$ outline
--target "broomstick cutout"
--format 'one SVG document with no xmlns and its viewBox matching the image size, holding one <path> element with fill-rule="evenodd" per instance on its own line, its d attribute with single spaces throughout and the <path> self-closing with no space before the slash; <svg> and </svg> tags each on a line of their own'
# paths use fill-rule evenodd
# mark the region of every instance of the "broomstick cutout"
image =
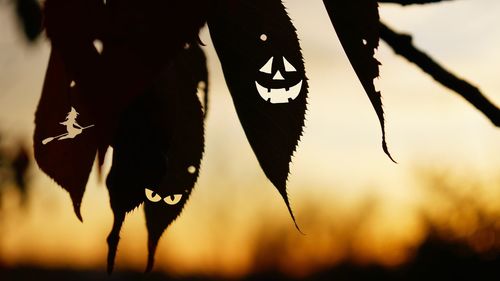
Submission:
<svg viewBox="0 0 500 281">
<path fill-rule="evenodd" d="M 44 146 L 55 139 L 60 140 L 74 138 L 80 134 L 81 134 L 83 130 L 96 126 L 94 124 L 84 127 L 83 127 L 77 123 L 76 119 L 79 114 L 72 106 L 71 109 L 67 116 L 65 121 L 60 123 L 61 125 L 65 125 L 67 130 L 67 132 L 56 136 L 47 138 L 41 141 Z"/>
</svg>

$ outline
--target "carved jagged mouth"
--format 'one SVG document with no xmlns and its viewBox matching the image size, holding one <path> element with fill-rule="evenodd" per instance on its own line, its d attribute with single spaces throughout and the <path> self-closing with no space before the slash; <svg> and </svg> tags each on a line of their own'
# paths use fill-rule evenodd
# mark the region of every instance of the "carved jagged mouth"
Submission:
<svg viewBox="0 0 500 281">
<path fill-rule="evenodd" d="M 295 85 L 288 88 L 276 88 L 276 89 L 264 87 L 257 82 L 255 82 L 257 90 L 260 96 L 265 100 L 273 104 L 283 103 L 287 103 L 296 99 L 300 93 L 302 86 L 302 80 Z"/>
</svg>

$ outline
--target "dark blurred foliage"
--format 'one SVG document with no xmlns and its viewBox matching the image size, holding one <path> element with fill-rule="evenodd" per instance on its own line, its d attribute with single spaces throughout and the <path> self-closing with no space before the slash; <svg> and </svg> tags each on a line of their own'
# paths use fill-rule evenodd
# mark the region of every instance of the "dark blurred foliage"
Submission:
<svg viewBox="0 0 500 281">
<path fill-rule="evenodd" d="M 250 274 L 239 278 L 230 279 L 211 276 L 174 276 L 164 273 L 143 274 L 135 272 L 118 272 L 109 278 L 104 271 L 85 271 L 65 269 L 45 269 L 29 267 L 3 268 L 0 263 L 0 281 L 22 281 L 97 280 L 186 280 L 242 280 L 246 281 L 267 280 L 313 281 L 320 280 L 483 280 L 500 280 L 500 219 L 498 206 L 489 206 L 481 201 L 481 198 L 494 196 L 490 189 L 495 187 L 485 183 L 464 180 L 461 176 L 440 173 L 435 171 L 418 174 L 422 180 L 422 186 L 429 199 L 422 207 L 420 213 L 425 225 L 427 234 L 421 244 L 412 250 L 410 259 L 403 265 L 388 267 L 372 263 L 358 262 L 353 258 L 344 258 L 340 263 L 333 261 L 328 265 L 302 277 L 290 277 L 280 266 L 279 256 L 286 256 L 288 240 L 292 239 L 291 243 L 300 247 L 279 224 L 263 224 L 261 231 L 256 233 L 255 238 L 254 264 Z M 332 235 L 339 236 L 351 234 L 351 239 L 341 243 L 353 243 L 352 237 L 369 219 L 366 214 L 375 213 L 378 204 L 374 197 L 362 203 L 358 213 L 348 219 L 353 223 L 342 230 L 331 229 Z M 312 226 L 319 224 L 325 228 L 324 218 L 319 215 L 305 222 L 305 230 L 311 230 Z M 321 213 L 317 206 L 310 205 L 307 213 Z M 315 239 L 315 235 L 307 235 L 303 240 Z M 469 192 L 475 192 L 475 196 L 471 196 Z"/>
<path fill-rule="evenodd" d="M 29 184 L 28 177 L 28 171 L 31 160 L 27 148 L 24 144 L 20 143 L 8 146 L 4 144 L 0 133 L 0 213 L 1 211 L 3 194 L 8 187 L 14 187 L 19 192 L 21 200 L 21 205 L 25 207 L 28 197 L 28 188 Z"/>
<path fill-rule="evenodd" d="M 16 0 L 16 12 L 21 26 L 24 34 L 29 41 L 35 41 L 39 36 L 42 31 L 43 18 L 41 9 L 40 4 L 38 0 Z"/>
<path fill-rule="evenodd" d="M 444 240 L 438 236 L 431 235 L 418 250 L 413 260 L 404 266 L 393 268 L 388 268 L 376 265 L 359 265 L 351 263 L 345 263 L 328 268 L 304 278 L 293 278 L 282 273 L 269 271 L 249 275 L 240 279 L 245 281 L 270 280 L 276 281 L 283 280 L 302 280 L 306 281 L 333 280 L 421 280 L 500 280 L 500 257 L 497 253 L 491 256 L 482 256 L 464 244 Z M 77 281 L 92 280 L 96 281 L 103 280 L 121 280 L 125 281 L 132 280 L 182 280 L 186 281 L 197 280 L 226 280 L 222 278 L 197 276 L 187 277 L 174 277 L 159 273 L 144 275 L 140 273 L 124 272 L 119 272 L 110 277 L 105 272 L 81 271 L 75 271 L 66 269 L 54 270 L 23 267 L 4 269 L 0 268 L 0 275 L 3 281 L 61 281 L 72 280 Z"/>
<path fill-rule="evenodd" d="M 421 205 L 419 213 L 423 223 L 425 235 L 423 241 L 413 249 L 408 249 L 408 260 L 399 266 L 386 266 L 357 259 L 354 245 L 362 227 L 370 223 L 371 218 L 376 212 L 378 202 L 372 198 L 363 203 L 354 216 L 349 217 L 349 223 L 337 222 L 341 227 L 326 222 L 317 206 L 311 206 L 304 213 L 317 215 L 309 216 L 308 220 L 312 218 L 311 222 L 306 221 L 304 229 L 311 230 L 314 226 L 326 228 L 334 240 L 338 241 L 344 246 L 329 251 L 346 251 L 340 262 L 333 260 L 329 263 L 323 261 L 324 265 L 302 278 L 292 278 L 283 273 L 297 270 L 293 267 L 300 267 L 300 263 L 290 266 L 290 260 L 295 258 L 292 247 L 301 248 L 301 240 L 293 237 L 282 227 L 275 225 L 263 225 L 257 235 L 255 244 L 253 273 L 242 280 L 396 280 L 500 280 L 500 209 L 492 198 L 499 195 L 491 191 L 500 190 L 497 182 L 480 182 L 465 175 L 455 175 L 435 170 L 426 170 L 418 175 L 426 200 Z M 318 258 L 310 253 L 304 253 L 304 257 L 301 261 Z M 391 255 L 388 248 L 387 254 Z"/>
<path fill-rule="evenodd" d="M 426 193 L 428 207 L 424 207 L 422 211 L 422 218 L 425 222 L 431 240 L 446 240 L 453 244 L 460 245 L 486 259 L 493 258 L 498 259 L 500 252 L 500 210 L 499 206 L 500 192 L 500 184 L 497 180 L 489 183 L 481 182 L 466 175 L 452 175 L 448 172 L 439 171 L 429 172 L 424 171 L 421 177 L 421 185 Z"/>
</svg>

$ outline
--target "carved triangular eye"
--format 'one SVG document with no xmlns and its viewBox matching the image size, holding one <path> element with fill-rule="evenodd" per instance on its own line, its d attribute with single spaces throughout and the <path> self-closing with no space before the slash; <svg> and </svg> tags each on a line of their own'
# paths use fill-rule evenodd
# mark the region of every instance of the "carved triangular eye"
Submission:
<svg viewBox="0 0 500 281">
<path fill-rule="evenodd" d="M 272 67 L 274 58 L 272 56 L 268 61 L 260 70 L 260 72 L 266 73 L 268 74 L 272 74 Z"/>
<path fill-rule="evenodd" d="M 295 72 L 297 71 L 295 67 L 289 62 L 285 59 L 287 58 L 283 58 L 285 70 L 287 72 Z"/>
</svg>

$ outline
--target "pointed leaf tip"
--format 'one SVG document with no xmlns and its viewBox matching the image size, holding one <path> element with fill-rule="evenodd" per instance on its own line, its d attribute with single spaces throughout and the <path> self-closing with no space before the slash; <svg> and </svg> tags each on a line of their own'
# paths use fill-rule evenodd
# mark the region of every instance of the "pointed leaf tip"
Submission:
<svg viewBox="0 0 500 281">
<path fill-rule="evenodd" d="M 64 189 L 69 192 L 73 205 L 74 211 L 79 220 L 83 221 L 80 210 L 80 206 L 97 151 L 95 123 L 92 112 L 89 108 L 84 94 L 78 84 L 71 88 L 72 75 L 61 55 L 62 51 L 53 45 L 50 56 L 45 78 L 41 97 L 35 114 L 34 151 L 36 161 L 41 170 L 45 173 Z M 83 127 L 79 130 L 72 129 L 76 125 Z"/>
<path fill-rule="evenodd" d="M 77 217 L 79 220 L 79 221 L 83 223 L 83 218 L 81 214 L 81 205 L 80 203 L 76 203 L 74 202 L 73 204 L 74 212 Z"/>
<path fill-rule="evenodd" d="M 286 180 L 281 183 L 283 184 L 277 184 L 277 182 L 273 182 L 273 184 L 276 188 L 280 194 L 285 204 L 290 215 L 297 230 L 303 235 L 305 235 L 305 234 L 300 228 L 297 222 L 290 203 L 287 191 L 286 190 Z"/>
<path fill-rule="evenodd" d="M 300 228 L 297 222 L 292 209 L 287 195 L 285 196 L 283 196 L 283 198 L 285 202 L 287 208 L 292 219 L 296 229 L 303 235 L 305 235 L 305 234 Z"/>
<path fill-rule="evenodd" d="M 396 162 L 389 153 L 385 139 L 385 127 L 384 114 L 380 92 L 376 91 L 373 80 L 379 76 L 379 68 L 380 62 L 374 57 L 375 51 L 379 44 L 379 20 L 378 5 L 376 0 L 343 1 L 331 0 L 323 0 L 324 3 L 336 32 L 346 54 L 372 105 L 376 112 L 382 131 L 382 142 L 383 150 L 393 162 Z"/>
<path fill-rule="evenodd" d="M 148 255 L 147 264 L 145 269 L 145 273 L 150 273 L 152 270 L 154 266 L 155 254 L 158 242 L 158 239 L 154 239 L 150 237 L 148 239 Z"/>
<path fill-rule="evenodd" d="M 388 149 L 388 147 L 384 136 L 382 143 L 382 146 L 384 153 L 388 156 L 390 160 L 396 164 L 398 164 L 398 163 L 392 156 Z"/>
</svg>

